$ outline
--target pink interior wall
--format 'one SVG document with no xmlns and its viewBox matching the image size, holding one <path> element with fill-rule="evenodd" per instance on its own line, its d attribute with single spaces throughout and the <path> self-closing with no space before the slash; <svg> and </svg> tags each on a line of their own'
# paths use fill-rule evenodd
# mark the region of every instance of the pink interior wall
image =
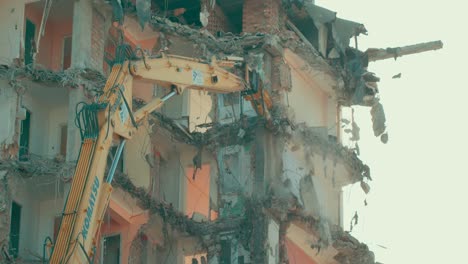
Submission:
<svg viewBox="0 0 468 264">
<path fill-rule="evenodd" d="M 39 51 L 36 56 L 36 62 L 41 65 L 49 69 L 57 71 L 62 69 L 61 63 L 62 61 L 63 43 L 64 37 L 71 36 L 72 34 L 72 18 L 65 21 L 54 21 L 52 16 L 45 24 L 45 34 L 41 37 L 40 42 Z M 25 18 L 31 20 L 36 26 L 36 42 L 39 35 L 40 26 L 42 17 L 42 11 L 33 8 L 29 5 L 26 5 L 25 12 Z"/>
<path fill-rule="evenodd" d="M 288 256 L 289 264 L 318 264 L 313 260 L 298 246 L 292 241 L 286 238 L 286 247 Z"/>
<path fill-rule="evenodd" d="M 54 52 L 52 52 L 52 61 L 51 68 L 54 70 L 59 70 L 62 68 L 63 48 L 64 38 L 72 35 L 73 23 L 71 19 L 66 21 L 53 23 L 52 30 L 53 28 L 52 43 L 52 48 Z"/>
<path fill-rule="evenodd" d="M 208 220 L 210 217 L 210 206 L 209 202 L 210 188 L 210 164 L 203 164 L 201 169 L 197 171 L 195 179 L 193 179 L 193 175 L 194 169 L 193 167 L 186 168 L 186 184 L 185 207 L 185 214 L 191 218 L 193 214 L 195 212 L 205 216 Z M 211 217 L 212 219 L 216 217 L 216 215 Z"/>
<path fill-rule="evenodd" d="M 127 263 L 129 258 L 131 245 L 133 241 L 136 237 L 140 228 L 143 224 L 147 223 L 149 217 L 147 212 L 137 215 L 133 215 L 112 199 L 109 204 L 107 214 L 110 218 L 110 222 L 107 218 L 103 219 L 103 223 L 101 226 L 101 235 L 99 236 L 96 254 L 97 254 L 96 259 L 100 261 L 101 243 L 103 237 L 108 236 L 115 235 L 119 234 L 121 239 L 121 257 L 122 263 Z"/>
</svg>

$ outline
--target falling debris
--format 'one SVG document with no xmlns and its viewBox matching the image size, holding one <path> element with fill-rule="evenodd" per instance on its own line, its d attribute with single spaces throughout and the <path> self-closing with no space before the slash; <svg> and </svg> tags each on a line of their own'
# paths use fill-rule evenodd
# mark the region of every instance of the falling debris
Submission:
<svg viewBox="0 0 468 264">
<path fill-rule="evenodd" d="M 400 73 L 397 74 L 393 76 L 392 75 L 392 79 L 396 79 L 401 78 L 402 74 Z"/>
<path fill-rule="evenodd" d="M 369 184 L 363 181 L 362 180 L 360 184 L 361 186 L 361 187 L 365 193 L 366 194 L 368 194 L 370 192 L 370 188 Z"/>
<path fill-rule="evenodd" d="M 387 143 L 389 138 L 388 137 L 388 133 L 384 132 L 386 133 L 384 133 L 380 136 L 381 142 L 385 144 Z"/>
<path fill-rule="evenodd" d="M 349 139 L 352 141 L 359 141 L 360 139 L 360 129 L 356 122 L 353 121 L 352 124 L 352 129 L 351 134 L 352 132 L 352 137 Z"/>
<path fill-rule="evenodd" d="M 350 232 L 352 232 L 355 225 L 356 226 L 358 223 L 358 217 L 357 210 L 351 220 L 350 228 Z"/>
<path fill-rule="evenodd" d="M 373 126 L 374 134 L 377 137 L 381 136 L 385 131 L 386 129 L 386 120 L 384 110 L 382 105 L 380 102 L 376 102 L 372 107 L 370 112 L 371 112 Z"/>
</svg>

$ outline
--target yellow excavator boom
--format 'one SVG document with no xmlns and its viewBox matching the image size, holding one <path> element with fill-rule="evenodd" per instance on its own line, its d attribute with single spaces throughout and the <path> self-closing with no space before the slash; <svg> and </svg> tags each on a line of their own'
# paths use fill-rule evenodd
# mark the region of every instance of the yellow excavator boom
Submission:
<svg viewBox="0 0 468 264">
<path fill-rule="evenodd" d="M 57 238 L 51 254 L 49 263 L 57 264 L 68 263 L 90 263 L 94 259 L 99 237 L 99 230 L 111 196 L 112 190 L 111 184 L 117 163 L 126 140 L 131 139 L 140 121 L 153 111 L 162 106 L 164 102 L 174 95 L 182 93 L 185 88 L 203 90 L 218 93 L 227 93 L 243 91 L 247 88 L 244 80 L 220 67 L 214 59 L 211 63 L 206 63 L 199 60 L 177 56 L 166 55 L 159 58 L 146 58 L 136 61 L 126 61 L 114 65 L 101 95 L 97 101 L 89 104 L 81 103 L 81 108 L 77 113 L 76 122 L 81 132 L 82 143 L 71 187 L 64 206 L 63 214 Z M 134 113 L 132 111 L 132 88 L 134 79 L 140 79 L 156 83 L 171 90 L 165 97 L 154 99 Z M 105 174 L 108 152 L 114 140 L 120 143 L 107 176 Z"/>
</svg>

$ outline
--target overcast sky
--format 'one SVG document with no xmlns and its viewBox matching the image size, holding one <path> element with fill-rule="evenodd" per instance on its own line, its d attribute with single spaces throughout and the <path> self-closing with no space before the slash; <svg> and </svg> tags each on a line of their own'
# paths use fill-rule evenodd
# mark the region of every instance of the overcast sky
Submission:
<svg viewBox="0 0 468 264">
<path fill-rule="evenodd" d="M 361 129 L 360 156 L 370 166 L 373 179 L 370 194 L 366 198 L 358 184 L 344 191 L 344 204 L 348 217 L 345 221 L 345 228 L 349 227 L 349 216 L 357 210 L 360 221 L 351 233 L 369 246 L 376 254 L 377 261 L 387 264 L 400 263 L 468 263 L 468 230 L 468 174 L 466 166 L 468 162 L 467 148 L 468 119 L 465 104 L 467 99 L 468 55 L 467 4 L 461 0 L 432 1 L 414 0 L 395 0 L 391 1 L 371 0 L 317 0 L 316 4 L 338 12 L 339 17 L 363 23 L 369 31 L 368 36 L 359 37 L 359 49 L 364 50 L 370 47 L 382 48 L 400 46 L 441 39 L 444 43 L 444 49 L 370 64 L 369 70 L 374 72 L 382 79 L 379 85 L 382 103 L 386 112 L 390 140 L 386 146 L 373 136 L 368 108 L 358 109 L 356 118 Z M 391 79 L 397 73 L 402 73 L 401 79 Z M 368 206 L 364 206 L 364 199 L 368 200 Z"/>
</svg>

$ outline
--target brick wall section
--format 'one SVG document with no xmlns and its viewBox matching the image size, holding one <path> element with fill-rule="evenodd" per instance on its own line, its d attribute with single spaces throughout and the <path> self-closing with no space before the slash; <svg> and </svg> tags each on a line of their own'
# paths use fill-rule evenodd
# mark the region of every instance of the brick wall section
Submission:
<svg viewBox="0 0 468 264">
<path fill-rule="evenodd" d="M 105 31 L 106 23 L 104 16 L 97 11 L 93 9 L 92 21 L 91 44 L 92 48 L 91 55 L 91 59 L 90 63 L 93 69 L 101 71 L 103 70 L 104 47 L 105 43 Z"/>
<path fill-rule="evenodd" d="M 274 33 L 279 31 L 280 25 L 280 12 L 281 4 L 279 0 L 245 0 L 243 6 L 243 32 L 249 32 Z"/>
<path fill-rule="evenodd" d="M 210 15 L 208 18 L 208 22 L 207 29 L 210 33 L 214 34 L 219 31 L 227 32 L 231 32 L 235 31 L 233 26 L 230 22 L 222 9 L 217 5 L 216 4 L 214 9 L 210 11 Z"/>
</svg>

